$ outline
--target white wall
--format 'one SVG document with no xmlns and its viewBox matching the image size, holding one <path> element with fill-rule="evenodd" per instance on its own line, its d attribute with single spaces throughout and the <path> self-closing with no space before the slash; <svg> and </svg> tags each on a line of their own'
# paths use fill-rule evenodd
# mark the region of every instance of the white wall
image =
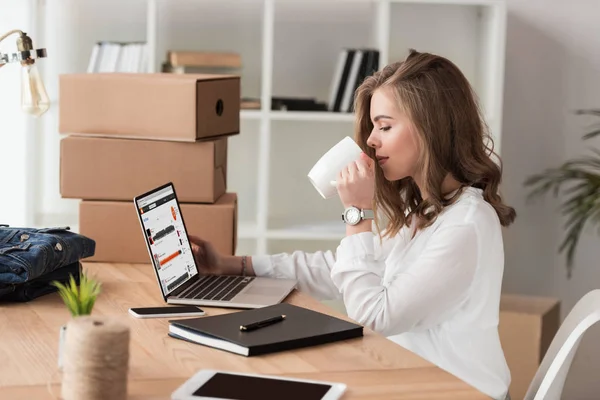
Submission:
<svg viewBox="0 0 600 400">
<path fill-rule="evenodd" d="M 2 182 L 0 186 L 0 223 L 15 226 L 22 226 L 31 223 L 30 215 L 34 206 L 33 201 L 34 195 L 28 192 L 26 182 L 30 179 L 34 179 L 37 163 L 33 148 L 34 130 L 36 122 L 34 118 L 22 112 L 20 107 L 21 97 L 21 66 L 17 63 L 10 63 L 0 68 L 0 122 L 2 126 L 0 130 L 0 166 L 2 173 Z M 14 29 L 19 29 L 31 35 L 35 48 L 43 47 L 45 42 L 36 37 L 36 33 L 33 29 L 34 21 L 30 1 L 0 0 L 0 35 Z M 13 53 L 17 51 L 16 44 L 17 34 L 13 34 L 0 43 L 0 52 Z"/>
<path fill-rule="evenodd" d="M 583 145 L 579 139 L 590 121 L 573 115 L 574 109 L 600 107 L 600 2 L 592 0 L 561 1 L 537 0 L 509 0 L 506 77 L 502 147 L 502 152 L 505 165 L 504 190 L 508 202 L 517 208 L 518 216 L 515 225 L 506 230 L 506 259 L 505 290 L 511 292 L 557 296 L 561 299 L 563 315 L 567 313 L 581 296 L 591 289 L 600 288 L 600 238 L 593 232 L 588 232 L 580 244 L 572 280 L 567 280 L 564 256 L 557 254 L 557 248 L 563 237 L 562 220 L 557 210 L 558 202 L 550 197 L 530 203 L 525 200 L 526 192 L 522 184 L 526 177 L 549 167 L 557 166 L 567 158 L 583 154 Z M 568 379 L 563 399 L 598 399 L 600 388 L 597 371 L 600 366 L 600 326 L 596 326 L 584 339 Z"/>
</svg>

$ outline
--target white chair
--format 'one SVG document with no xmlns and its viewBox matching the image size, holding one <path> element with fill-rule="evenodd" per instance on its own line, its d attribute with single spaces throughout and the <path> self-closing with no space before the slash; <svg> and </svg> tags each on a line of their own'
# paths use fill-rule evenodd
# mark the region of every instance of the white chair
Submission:
<svg viewBox="0 0 600 400">
<path fill-rule="evenodd" d="M 564 384 L 574 356 L 578 348 L 582 338 L 587 329 L 600 320 L 600 288 L 590 292 L 583 296 L 572 309 L 561 325 L 550 345 L 526 393 L 524 400 L 560 400 Z"/>
</svg>

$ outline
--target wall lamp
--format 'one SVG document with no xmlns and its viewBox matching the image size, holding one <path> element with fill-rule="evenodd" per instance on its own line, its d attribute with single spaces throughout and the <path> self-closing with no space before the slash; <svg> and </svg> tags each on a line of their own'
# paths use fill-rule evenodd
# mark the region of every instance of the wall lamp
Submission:
<svg viewBox="0 0 600 400">
<path fill-rule="evenodd" d="M 9 63 L 18 62 L 21 64 L 21 106 L 23 111 L 34 116 L 38 117 L 45 113 L 50 107 L 50 102 L 47 93 L 40 75 L 35 63 L 37 59 L 46 57 L 46 49 L 34 49 L 31 38 L 24 32 L 20 30 L 11 30 L 0 37 L 0 42 L 13 34 L 20 34 L 16 41 L 17 52 L 10 54 L 0 52 L 0 68 Z"/>
</svg>

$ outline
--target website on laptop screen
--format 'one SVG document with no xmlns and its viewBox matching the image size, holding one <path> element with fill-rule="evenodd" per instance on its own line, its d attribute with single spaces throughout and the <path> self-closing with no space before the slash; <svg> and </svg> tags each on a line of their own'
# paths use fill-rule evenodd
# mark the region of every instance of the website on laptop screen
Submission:
<svg viewBox="0 0 600 400">
<path fill-rule="evenodd" d="M 172 187 L 167 187 L 137 200 L 137 205 L 141 218 L 146 240 L 147 240 L 163 291 L 166 295 L 180 286 L 198 273 L 195 264 L 190 244 L 188 242 L 177 201 Z"/>
</svg>

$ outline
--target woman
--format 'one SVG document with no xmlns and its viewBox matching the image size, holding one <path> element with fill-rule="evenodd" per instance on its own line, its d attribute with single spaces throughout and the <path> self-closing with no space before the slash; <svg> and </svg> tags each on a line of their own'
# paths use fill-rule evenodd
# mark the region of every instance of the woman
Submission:
<svg viewBox="0 0 600 400">
<path fill-rule="evenodd" d="M 499 304 L 504 263 L 502 227 L 512 223 L 516 215 L 515 210 L 504 204 L 498 193 L 502 170 L 492 159 L 491 142 L 469 83 L 457 67 L 445 58 L 412 50 L 405 61 L 389 65 L 365 80 L 355 94 L 355 110 L 357 119 L 355 136 L 364 153 L 360 160 L 347 166 L 337 179 L 339 196 L 345 209 L 351 207 L 383 213 L 387 222 L 382 234 L 372 234 L 372 221 L 364 218 L 354 225 L 348 224 L 346 237 L 342 239 L 334 255 L 331 251 L 309 253 L 297 252 L 266 256 L 240 257 L 218 255 L 210 243 L 198 238 L 191 238 L 199 267 L 206 273 L 255 275 L 298 279 L 300 288 L 322 299 L 342 297 L 349 316 L 453 374 L 496 400 L 507 397 L 510 376 L 498 335 Z"/>
</svg>

